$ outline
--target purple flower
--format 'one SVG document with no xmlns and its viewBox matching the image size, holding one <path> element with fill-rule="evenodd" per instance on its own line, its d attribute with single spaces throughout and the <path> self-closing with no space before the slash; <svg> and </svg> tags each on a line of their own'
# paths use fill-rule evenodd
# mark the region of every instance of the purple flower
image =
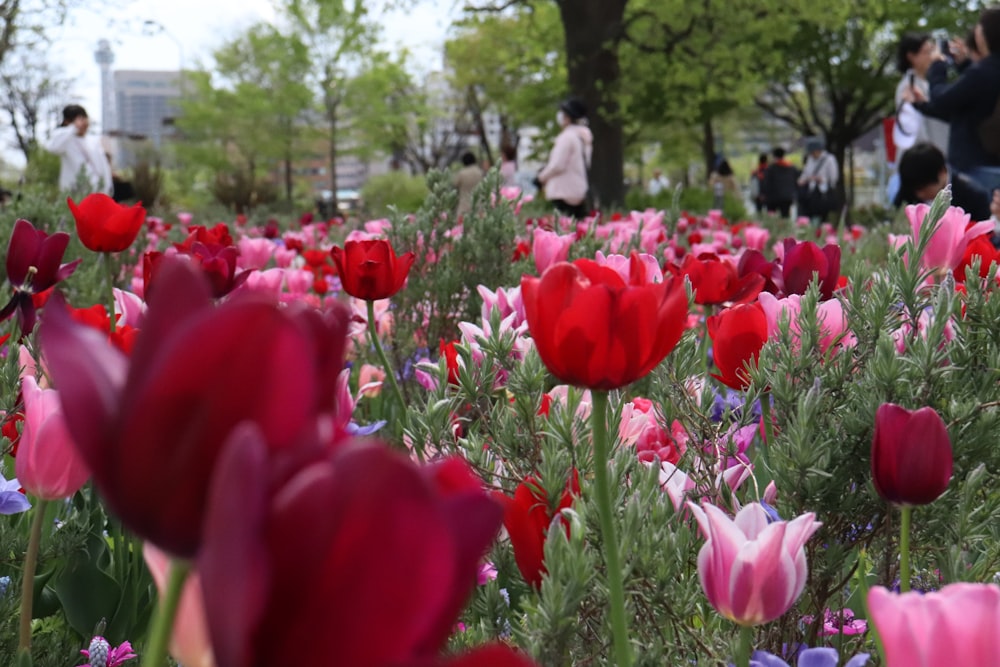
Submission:
<svg viewBox="0 0 1000 667">
<path fill-rule="evenodd" d="M 368 436 L 378 431 L 387 424 L 387 420 L 379 420 L 369 425 L 361 426 L 352 420 L 347 424 L 346 429 L 347 433 L 354 436 Z"/>
<path fill-rule="evenodd" d="M 0 515 L 7 515 L 20 513 L 26 511 L 31 508 L 31 503 L 24 494 L 20 492 L 21 485 L 16 478 L 9 480 L 0 475 Z"/>
<path fill-rule="evenodd" d="M 832 648 L 808 648 L 800 651 L 796 662 L 796 667 L 837 667 L 839 663 L 839 657 L 837 651 Z M 751 667 L 791 667 L 788 663 L 779 657 L 763 651 L 755 651 L 751 657 Z M 868 663 L 869 654 L 859 654 L 851 658 L 844 667 L 862 667 Z"/>
</svg>

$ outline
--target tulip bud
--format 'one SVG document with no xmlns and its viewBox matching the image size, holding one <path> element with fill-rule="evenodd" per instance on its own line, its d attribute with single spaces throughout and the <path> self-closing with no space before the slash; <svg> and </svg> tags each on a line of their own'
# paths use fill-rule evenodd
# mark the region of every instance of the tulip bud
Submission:
<svg viewBox="0 0 1000 667">
<path fill-rule="evenodd" d="M 947 488 L 953 469 L 952 449 L 946 426 L 937 412 L 927 406 L 914 412 L 894 404 L 887 403 L 880 406 L 876 413 L 871 459 L 873 481 L 879 496 L 892 503 L 902 505 L 925 505 L 937 499 Z"/>
</svg>

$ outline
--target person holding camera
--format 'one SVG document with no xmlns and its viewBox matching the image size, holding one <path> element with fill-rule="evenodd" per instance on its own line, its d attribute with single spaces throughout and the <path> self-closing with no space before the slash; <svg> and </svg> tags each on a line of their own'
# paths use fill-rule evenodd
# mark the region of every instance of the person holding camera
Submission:
<svg viewBox="0 0 1000 667">
<path fill-rule="evenodd" d="M 949 138 L 948 124 L 935 118 L 926 118 L 908 102 L 904 100 L 907 89 L 918 88 L 926 99 L 930 99 L 930 85 L 927 79 L 928 72 L 937 55 L 939 49 L 931 35 L 924 33 L 906 33 L 900 40 L 897 52 L 897 68 L 903 76 L 896 88 L 895 99 L 896 116 L 893 131 L 893 140 L 898 152 L 901 153 L 918 143 L 931 143 L 946 155 Z"/>
<path fill-rule="evenodd" d="M 975 35 L 979 53 L 984 55 L 979 61 L 966 67 L 961 76 L 952 82 L 948 82 L 948 63 L 942 54 L 937 54 L 926 75 L 931 88 L 929 98 L 917 85 L 907 88 L 904 98 L 924 115 L 949 121 L 950 135 L 947 154 L 949 164 L 954 169 L 969 176 L 989 193 L 1000 187 L 1000 113 L 1000 33 L 1000 6 L 983 10 L 975 30 Z M 964 61 L 964 48 L 954 53 L 955 62 Z M 957 40 L 952 45 L 961 45 Z"/>
</svg>

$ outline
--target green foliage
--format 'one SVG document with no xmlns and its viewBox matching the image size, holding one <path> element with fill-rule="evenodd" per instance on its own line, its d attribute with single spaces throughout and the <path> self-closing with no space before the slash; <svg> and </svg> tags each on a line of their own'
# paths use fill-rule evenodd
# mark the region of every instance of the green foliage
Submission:
<svg viewBox="0 0 1000 667">
<path fill-rule="evenodd" d="M 400 368 L 417 346 L 437 348 L 439 339 L 450 340 L 455 337 L 459 321 L 475 319 L 481 305 L 475 290 L 477 285 L 515 284 L 520 279 L 521 267 L 511 262 L 519 226 L 510 204 L 499 195 L 499 176 L 495 171 L 489 173 L 473 194 L 473 211 L 464 217 L 460 228 L 455 226 L 454 211 L 457 205 L 457 194 L 447 173 L 435 172 L 428 176 L 429 196 L 421 209 L 409 219 L 398 212 L 394 214 L 390 238 L 397 252 L 415 251 L 418 256 L 410 272 L 406 289 L 393 299 L 396 329 L 393 356 Z M 412 343 L 417 335 L 422 339 L 419 345 Z"/>
<path fill-rule="evenodd" d="M 369 216 L 376 218 L 388 216 L 393 210 L 400 212 L 418 210 L 428 195 L 427 180 L 425 176 L 414 176 L 401 171 L 395 171 L 370 177 L 362 188 L 361 196 L 364 207 Z"/>
</svg>

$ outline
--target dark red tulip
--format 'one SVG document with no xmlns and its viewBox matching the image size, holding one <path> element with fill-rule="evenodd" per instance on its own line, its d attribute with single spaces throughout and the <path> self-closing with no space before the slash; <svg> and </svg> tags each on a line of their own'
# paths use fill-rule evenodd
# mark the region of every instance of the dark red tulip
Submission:
<svg viewBox="0 0 1000 667">
<path fill-rule="evenodd" d="M 762 290 L 776 295 L 780 290 L 775 280 L 780 281 L 781 271 L 780 266 L 776 266 L 775 262 L 769 262 L 759 250 L 747 249 L 742 253 L 737 268 L 737 273 L 741 278 L 753 274 L 758 274 L 765 280 Z"/>
<path fill-rule="evenodd" d="M 189 263 L 167 258 L 160 270 L 143 325 L 132 350 L 131 363 L 97 331 L 72 321 L 63 308 L 49 308 L 40 335 L 44 359 L 59 391 L 69 433 L 92 471 L 103 500 L 133 531 L 174 555 L 191 558 L 198 550 L 209 481 L 220 450 L 229 433 L 244 420 L 258 425 L 273 448 L 292 448 L 301 432 L 312 428 L 318 416 L 332 411 L 348 316 L 338 311 L 325 316 L 313 311 L 283 309 L 254 292 L 215 308 L 204 276 Z"/>
<path fill-rule="evenodd" d="M 415 256 L 411 251 L 398 257 L 390 243 L 385 240 L 367 240 L 363 241 L 347 241 L 343 249 L 335 245 L 331 252 L 344 290 L 347 294 L 363 300 L 371 301 L 389 298 L 402 289 Z"/>
<path fill-rule="evenodd" d="M 78 236 L 85 247 L 96 252 L 121 252 L 130 247 L 145 224 L 146 212 L 142 205 L 126 206 L 118 203 L 106 194 L 96 193 L 87 196 L 77 205 L 70 197 L 66 200 L 75 220 Z"/>
<path fill-rule="evenodd" d="M 434 665 L 476 581 L 477 565 L 499 529 L 502 512 L 464 462 L 454 459 L 423 468 L 380 445 L 347 444 L 332 452 L 286 467 L 256 428 L 245 426 L 230 438 L 213 483 L 205 531 L 205 545 L 198 562 L 216 662 L 233 667 L 329 664 L 333 655 L 337 664 L 357 666 Z"/>
<path fill-rule="evenodd" d="M 685 276 L 691 281 L 696 303 L 700 304 L 747 303 L 755 299 L 764 286 L 764 278 L 756 273 L 748 273 L 742 276 L 738 276 L 736 264 L 722 260 L 716 255 L 709 253 L 703 253 L 696 258 L 690 255 L 686 256 L 680 266 L 672 265 L 668 267 L 674 275 Z"/>
<path fill-rule="evenodd" d="M 889 502 L 900 505 L 922 505 L 934 502 L 947 488 L 953 471 L 953 453 L 947 428 L 938 413 L 928 406 L 912 412 L 894 403 L 881 404 L 876 413 L 871 458 L 871 466 L 874 485 L 880 496 Z"/>
<path fill-rule="evenodd" d="M 34 297 L 45 292 L 71 275 L 82 260 L 76 260 L 67 264 L 61 263 L 70 238 L 65 232 L 58 232 L 51 235 L 37 229 L 27 220 L 19 219 L 15 223 L 7 251 L 6 264 L 7 277 L 14 294 L 0 312 L 0 321 L 5 321 L 16 312 L 22 337 L 33 331 L 36 318 L 36 303 Z"/>
<path fill-rule="evenodd" d="M 709 318 L 707 322 L 708 333 L 712 341 L 712 356 L 720 373 L 712 376 L 732 388 L 739 390 L 746 389 L 750 384 L 749 376 L 745 368 L 746 364 L 755 367 L 761 349 L 768 339 L 766 316 L 761 307 L 756 303 L 735 306 Z"/>
<path fill-rule="evenodd" d="M 517 565 L 525 581 L 535 588 L 540 589 L 543 576 L 546 571 L 544 564 L 544 546 L 550 525 L 555 515 L 563 509 L 571 507 L 575 497 L 580 495 L 579 477 L 574 469 L 565 491 L 554 508 L 550 507 L 543 491 L 537 486 L 537 482 L 530 477 L 516 487 L 513 498 L 497 493 L 497 497 L 504 505 L 504 525 L 510 537 Z M 568 534 L 568 523 L 563 519 L 563 524 Z"/>
<path fill-rule="evenodd" d="M 654 284 L 640 284 L 646 270 L 636 256 L 632 258 L 629 285 L 614 270 L 586 259 L 552 264 L 541 277 L 523 276 L 521 281 L 522 295 L 529 329 L 539 355 L 552 374 L 566 383 L 598 390 L 609 390 L 625 386 L 646 375 L 656 367 L 677 344 L 684 330 L 687 314 L 687 300 L 682 281 L 677 278 Z"/>
<path fill-rule="evenodd" d="M 785 295 L 804 294 L 816 275 L 818 277 L 821 300 L 831 299 L 836 289 L 840 273 L 841 248 L 833 244 L 827 244 L 822 250 L 814 243 L 809 241 L 799 242 L 789 238 L 784 240 L 784 256 L 782 262 L 782 274 Z"/>
</svg>

